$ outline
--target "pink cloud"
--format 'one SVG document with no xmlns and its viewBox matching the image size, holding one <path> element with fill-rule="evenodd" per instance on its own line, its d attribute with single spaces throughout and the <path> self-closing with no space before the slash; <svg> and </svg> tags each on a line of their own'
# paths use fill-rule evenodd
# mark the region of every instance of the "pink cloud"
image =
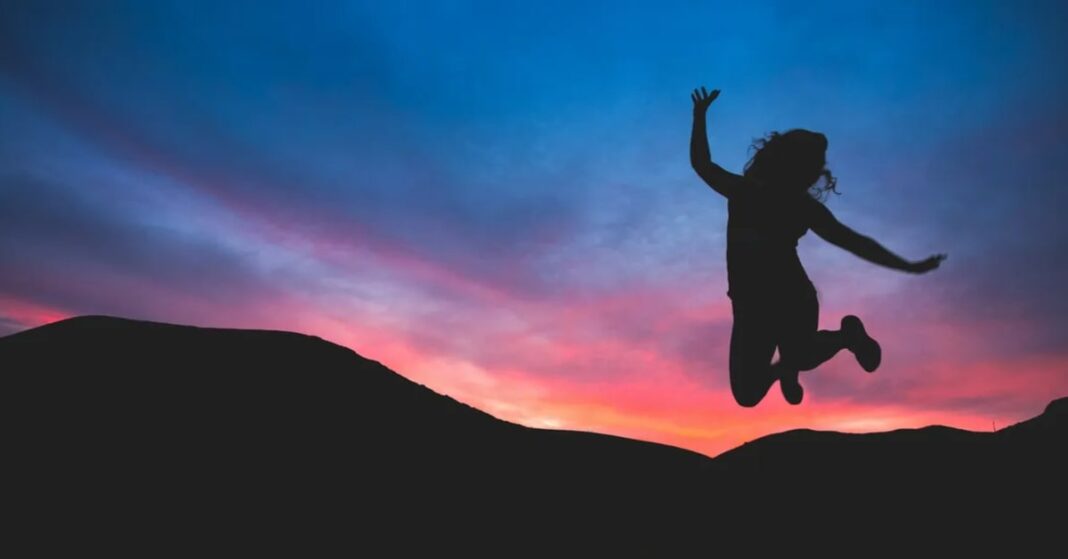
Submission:
<svg viewBox="0 0 1068 559">
<path fill-rule="evenodd" d="M 29 328 L 61 320 L 69 317 L 73 314 L 63 309 L 40 304 L 8 295 L 0 294 L 0 317 L 23 327 Z"/>
</svg>

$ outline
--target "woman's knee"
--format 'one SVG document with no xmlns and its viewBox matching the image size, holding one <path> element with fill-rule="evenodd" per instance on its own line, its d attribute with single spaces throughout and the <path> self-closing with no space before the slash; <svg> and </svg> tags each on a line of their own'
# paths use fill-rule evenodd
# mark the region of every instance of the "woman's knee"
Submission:
<svg viewBox="0 0 1068 559">
<path fill-rule="evenodd" d="M 761 402 L 767 391 L 768 387 L 765 387 L 758 383 L 742 380 L 743 375 L 732 375 L 731 382 L 731 389 L 733 397 L 740 406 L 749 408 L 757 406 Z"/>
<path fill-rule="evenodd" d="M 765 329 L 764 321 L 756 320 L 745 320 L 737 316 L 732 330 L 729 363 L 730 386 L 736 402 L 743 407 L 754 407 L 763 399 L 773 381 L 770 377 L 770 365 L 776 345 L 774 340 Z"/>
<path fill-rule="evenodd" d="M 756 407 L 763 399 L 763 395 L 758 395 L 754 392 L 745 392 L 733 391 L 733 394 L 736 401 L 740 406 L 748 408 Z"/>
</svg>

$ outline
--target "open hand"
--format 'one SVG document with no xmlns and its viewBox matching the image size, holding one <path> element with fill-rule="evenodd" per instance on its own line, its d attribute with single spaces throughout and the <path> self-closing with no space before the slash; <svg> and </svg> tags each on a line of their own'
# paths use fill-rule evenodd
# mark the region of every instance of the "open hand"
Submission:
<svg viewBox="0 0 1068 559">
<path fill-rule="evenodd" d="M 717 98 L 721 91 L 715 88 L 710 94 L 703 85 L 700 89 L 695 89 L 691 95 L 691 97 L 694 103 L 694 112 L 702 112 L 706 111 L 712 102 Z"/>
<path fill-rule="evenodd" d="M 938 268 L 942 262 L 947 258 L 947 254 L 937 254 L 931 256 L 924 260 L 912 263 L 911 267 L 907 270 L 910 272 L 919 274 L 928 272 Z"/>
</svg>

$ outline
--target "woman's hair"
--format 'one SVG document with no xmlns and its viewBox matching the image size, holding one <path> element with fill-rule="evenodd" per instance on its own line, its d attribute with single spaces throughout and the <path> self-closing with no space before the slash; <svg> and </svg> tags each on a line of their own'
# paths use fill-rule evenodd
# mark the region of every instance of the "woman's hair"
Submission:
<svg viewBox="0 0 1068 559">
<path fill-rule="evenodd" d="M 806 190 L 816 200 L 825 200 L 827 192 L 839 193 L 836 189 L 836 179 L 826 167 L 826 151 L 828 143 L 826 138 L 823 134 L 802 129 L 793 129 L 784 133 L 772 132 L 766 137 L 755 140 L 751 148 L 756 151 L 744 167 L 744 176 L 779 189 L 788 190 Z M 816 184 L 822 178 L 822 184 Z"/>
</svg>

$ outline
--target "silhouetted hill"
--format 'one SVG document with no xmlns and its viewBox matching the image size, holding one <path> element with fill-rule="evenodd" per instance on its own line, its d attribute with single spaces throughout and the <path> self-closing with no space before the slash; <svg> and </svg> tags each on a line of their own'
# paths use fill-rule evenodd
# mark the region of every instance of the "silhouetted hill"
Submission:
<svg viewBox="0 0 1068 559">
<path fill-rule="evenodd" d="M 194 328 L 105 317 L 80 317 L 0 338 L 0 376 L 10 434 L 5 459 L 25 500 L 15 500 L 23 520 L 98 539 L 132 538 L 131 533 L 194 548 L 215 537 L 244 552 L 281 549 L 282 544 L 366 551 L 370 541 L 388 540 L 394 551 L 428 546 L 487 553 L 500 543 L 562 555 L 620 553 L 683 548 L 718 549 L 788 545 L 792 538 L 815 534 L 829 522 L 860 527 L 869 535 L 880 526 L 940 527 L 925 536 L 946 539 L 985 522 L 1001 524 L 1009 513 L 1019 534 L 1042 527 L 1041 503 L 1064 501 L 1068 399 L 1055 400 L 1041 416 L 994 433 L 975 433 L 940 427 L 861 435 L 796 430 L 760 439 L 713 459 L 678 448 L 591 433 L 531 429 L 500 420 L 405 379 L 376 362 L 318 338 L 284 332 Z"/>
</svg>

